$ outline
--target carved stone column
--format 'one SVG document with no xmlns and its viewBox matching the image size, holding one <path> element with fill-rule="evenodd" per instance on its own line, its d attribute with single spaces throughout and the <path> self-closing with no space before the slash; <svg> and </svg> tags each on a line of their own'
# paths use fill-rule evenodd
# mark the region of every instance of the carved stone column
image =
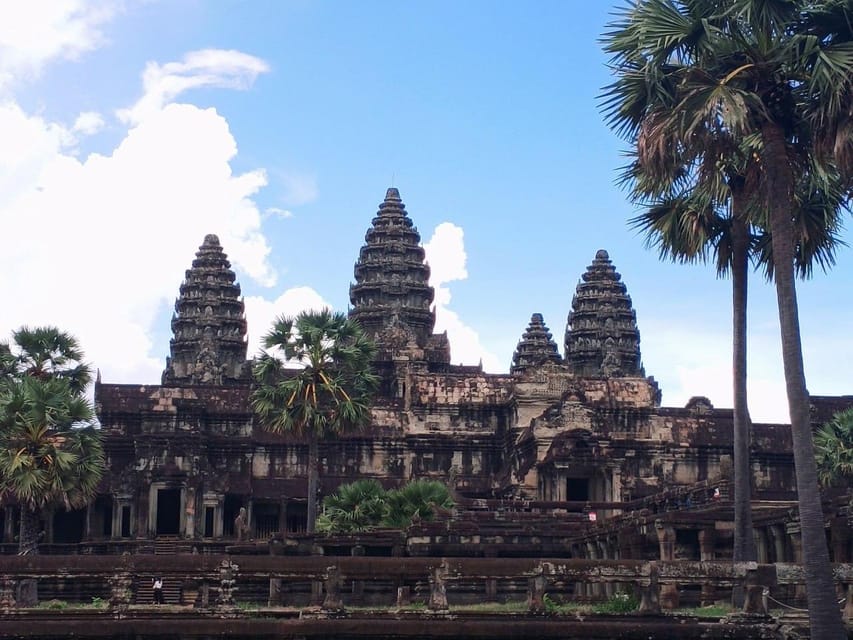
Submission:
<svg viewBox="0 0 853 640">
<path fill-rule="evenodd" d="M 442 562 L 441 565 L 432 569 L 429 577 L 430 591 L 430 596 L 428 604 L 428 608 L 434 612 L 445 612 L 449 611 L 449 607 L 446 592 L 446 582 L 449 572 L 446 562 Z"/>
<path fill-rule="evenodd" d="M 700 560 L 703 562 L 713 562 L 715 558 L 716 529 L 712 526 L 701 529 L 698 534 L 698 538 L 700 551 Z M 716 600 L 716 593 L 715 586 L 710 582 L 706 581 L 701 584 L 701 593 L 700 597 L 702 606 L 706 606 L 713 605 Z"/>
<path fill-rule="evenodd" d="M 658 539 L 660 556 L 661 561 L 673 561 L 675 557 L 676 534 L 673 526 L 658 519 L 655 524 Z M 662 608 L 670 610 L 678 608 L 679 604 L 678 584 L 672 584 L 668 583 L 660 586 L 660 604 Z"/>
<path fill-rule="evenodd" d="M 640 614 L 653 615 L 661 614 L 659 580 L 659 569 L 656 562 L 649 562 L 644 568 L 648 573 L 648 578 L 639 580 L 640 593 L 641 599 L 638 611 Z"/>
<path fill-rule="evenodd" d="M 0 610 L 8 611 L 17 607 L 17 604 L 15 596 L 17 585 L 17 581 L 8 577 L 3 577 L 0 581 Z"/>
<path fill-rule="evenodd" d="M 340 593 L 340 589 L 342 580 L 338 567 L 333 565 L 326 568 L 323 584 L 324 584 L 325 595 L 322 606 L 323 611 L 337 613 L 343 612 L 344 608 Z"/>
<path fill-rule="evenodd" d="M 352 597 L 352 604 L 363 604 L 364 585 L 364 581 L 360 580 L 353 580 L 351 589 Z M 354 545 L 351 549 L 351 556 L 365 556 L 365 548 L 361 545 Z"/>
<path fill-rule="evenodd" d="M 786 523 L 786 531 L 790 543 L 790 547 L 793 556 L 792 561 L 799 564 L 803 563 L 801 530 L 799 521 Z M 804 584 L 799 584 L 795 586 L 794 596 L 796 601 L 801 604 L 807 602 L 807 598 L 806 589 Z"/>
<path fill-rule="evenodd" d="M 601 598 L 603 594 L 602 584 L 598 582 L 587 582 L 587 595 L 595 599 Z M 586 542 L 587 556 L 590 560 L 595 560 L 599 559 L 598 552 L 598 546 L 594 541 L 590 541 Z"/>
<path fill-rule="evenodd" d="M 528 579 L 528 587 L 527 602 L 528 612 L 536 614 L 545 612 L 545 593 L 547 586 L 547 580 L 544 574 L 543 568 L 540 563 L 536 568 L 533 576 Z"/>
</svg>

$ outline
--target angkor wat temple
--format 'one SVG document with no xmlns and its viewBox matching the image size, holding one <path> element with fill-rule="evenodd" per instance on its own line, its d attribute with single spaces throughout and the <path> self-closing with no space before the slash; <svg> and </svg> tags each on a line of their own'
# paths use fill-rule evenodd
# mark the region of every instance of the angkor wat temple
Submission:
<svg viewBox="0 0 853 640">
<path fill-rule="evenodd" d="M 456 513 L 415 525 L 409 534 L 381 549 L 383 536 L 359 541 L 369 555 L 548 555 L 553 557 L 713 560 L 731 558 L 732 516 L 731 496 L 732 410 L 714 408 L 706 398 L 695 398 L 684 407 L 661 407 L 659 386 L 643 369 L 637 320 L 631 299 L 607 252 L 599 249 L 580 281 L 568 312 L 562 354 L 542 316 L 533 312 L 505 374 L 485 373 L 480 366 L 452 366 L 447 334 L 434 334 L 433 290 L 419 234 L 395 189 L 390 188 L 371 223 L 355 265 L 350 312 L 375 339 L 379 349 L 375 365 L 382 382 L 369 428 L 321 444 L 321 494 L 328 495 L 340 484 L 359 478 L 376 478 L 389 488 L 414 478 L 435 478 L 451 484 L 458 503 Z M 257 541 L 297 539 L 306 527 L 307 444 L 293 437 L 272 435 L 259 428 L 249 406 L 251 360 L 247 360 L 246 322 L 240 287 L 216 235 L 207 235 L 180 287 L 171 326 L 173 335 L 161 385 L 110 384 L 99 380 L 95 389 L 96 408 L 102 426 L 109 470 L 96 500 L 87 509 L 67 513 L 59 510 L 46 523 L 45 551 L 105 553 L 175 550 L 220 551 L 234 542 L 234 520 L 241 508 L 247 508 L 250 538 Z M 754 423 L 751 447 L 755 533 L 762 562 L 797 561 L 801 552 L 789 426 Z M 828 501 L 825 510 L 834 560 L 847 562 L 851 548 L 846 507 Z M 816 425 L 853 401 L 850 397 L 813 397 L 813 417 Z M 15 518 L 10 508 L 3 519 L 3 550 L 14 551 Z"/>
</svg>

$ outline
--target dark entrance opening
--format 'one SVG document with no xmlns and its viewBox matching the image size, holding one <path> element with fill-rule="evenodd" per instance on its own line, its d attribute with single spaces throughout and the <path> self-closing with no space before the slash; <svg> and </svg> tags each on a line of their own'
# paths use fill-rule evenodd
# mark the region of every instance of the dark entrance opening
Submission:
<svg viewBox="0 0 853 640">
<path fill-rule="evenodd" d="M 289 503 L 286 509 L 286 527 L 288 533 L 302 533 L 306 531 L 307 527 L 307 503 Z"/>
<path fill-rule="evenodd" d="M 58 543 L 71 544 L 81 542 L 84 534 L 86 518 L 86 509 L 80 509 L 71 511 L 58 511 L 54 513 L 53 524 L 53 542 Z"/>
<path fill-rule="evenodd" d="M 128 505 L 123 505 L 121 509 L 121 538 L 129 538 L 131 535 L 131 507 Z"/>
<path fill-rule="evenodd" d="M 90 529 L 93 536 L 100 536 L 106 538 L 112 537 L 112 497 L 102 495 L 97 497 L 93 504 L 90 508 L 92 509 Z"/>
<path fill-rule="evenodd" d="M 589 479 L 585 478 L 568 478 L 566 482 L 566 501 L 589 501 Z"/>
<path fill-rule="evenodd" d="M 204 509 L 204 528 L 203 537 L 207 537 L 209 538 L 214 536 L 214 521 L 215 507 L 211 506 L 206 506 Z"/>
<path fill-rule="evenodd" d="M 280 511 L 280 505 L 275 503 L 261 503 L 253 503 L 253 514 L 255 526 L 254 537 L 257 539 L 266 539 L 279 531 Z"/>
<path fill-rule="evenodd" d="M 234 536 L 234 522 L 239 513 L 240 508 L 244 506 L 241 496 L 230 494 L 226 494 L 223 505 L 223 516 L 224 520 L 223 532 L 226 537 Z"/>
<path fill-rule="evenodd" d="M 699 540 L 699 531 L 692 529 L 676 529 L 676 535 L 675 560 L 692 560 L 697 561 L 701 559 Z"/>
<path fill-rule="evenodd" d="M 157 515 L 156 530 L 158 535 L 178 535 L 180 526 L 180 505 L 181 489 L 159 489 L 157 497 Z"/>
</svg>

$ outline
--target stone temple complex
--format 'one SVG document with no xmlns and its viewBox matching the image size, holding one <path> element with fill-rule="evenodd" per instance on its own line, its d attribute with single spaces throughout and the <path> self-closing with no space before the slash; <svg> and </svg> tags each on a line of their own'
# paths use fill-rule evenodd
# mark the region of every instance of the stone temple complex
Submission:
<svg viewBox="0 0 853 640">
<path fill-rule="evenodd" d="M 408 532 L 349 541 L 314 541 L 328 553 L 409 556 L 561 557 L 565 558 L 710 561 L 731 558 L 733 519 L 731 498 L 732 410 L 715 408 L 705 397 L 694 398 L 684 407 L 662 407 L 660 389 L 643 368 L 637 316 L 625 283 L 606 250 L 595 251 L 570 303 L 561 346 L 541 315 L 532 310 L 528 327 L 518 327 L 519 342 L 504 374 L 485 373 L 480 366 L 452 366 L 447 333 L 435 333 L 434 293 L 419 234 L 396 189 L 390 188 L 369 226 L 354 268 L 350 313 L 378 343 L 375 366 L 382 382 L 367 429 L 321 443 L 321 495 L 357 478 L 374 478 L 390 488 L 420 477 L 448 482 L 458 503 L 453 514 L 413 525 Z M 55 512 L 45 524 L 44 551 L 92 553 L 219 553 L 235 543 L 235 518 L 245 508 L 250 540 L 300 545 L 307 519 L 307 443 L 289 435 L 272 435 L 260 429 L 250 408 L 251 361 L 247 360 L 246 322 L 239 284 L 216 235 L 206 235 L 180 285 L 171 324 L 173 335 L 161 385 L 96 383 L 96 408 L 103 430 L 109 469 L 97 497 L 85 510 Z M 801 556 L 790 432 L 788 425 L 753 424 L 751 444 L 754 528 L 761 562 L 795 562 Z M 848 561 L 851 547 L 846 506 L 827 502 L 824 512 L 834 560 Z M 812 397 L 815 425 L 853 402 L 851 397 Z M 15 507 L 2 512 L 3 551 L 14 552 Z"/>
</svg>

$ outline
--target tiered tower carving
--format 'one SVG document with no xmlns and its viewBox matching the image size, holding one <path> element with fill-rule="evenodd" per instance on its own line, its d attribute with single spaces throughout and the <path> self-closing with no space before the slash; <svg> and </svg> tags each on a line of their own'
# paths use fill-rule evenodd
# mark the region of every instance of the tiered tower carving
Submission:
<svg viewBox="0 0 853 640">
<path fill-rule="evenodd" d="M 575 374 L 583 376 L 643 376 L 639 343 L 640 339 L 635 312 L 625 286 L 612 264 L 607 251 L 599 249 L 592 263 L 583 275 L 572 301 L 572 309 L 568 316 L 565 338 L 565 350 L 566 362 Z"/>
<path fill-rule="evenodd" d="M 533 313 L 529 325 L 518 344 L 513 356 L 510 370 L 512 374 L 522 373 L 531 367 L 535 367 L 550 363 L 555 364 L 561 364 L 562 360 L 556 342 L 552 339 L 552 335 L 544 321 L 541 313 Z"/>
<path fill-rule="evenodd" d="M 430 307 L 434 297 L 434 290 L 428 283 L 430 274 L 420 236 L 407 213 L 396 188 L 389 188 L 376 216 L 366 234 L 365 241 L 354 268 L 355 284 L 350 285 L 350 299 L 353 306 L 349 316 L 359 321 L 366 333 L 375 338 L 381 347 L 388 340 L 414 343 L 421 348 L 426 348 L 435 324 L 435 314 Z"/>
<path fill-rule="evenodd" d="M 170 353 L 162 379 L 164 385 L 222 385 L 249 380 L 249 368 L 246 364 L 247 346 L 246 338 L 247 328 L 240 286 L 216 235 L 210 234 L 205 237 L 181 286 L 171 323 L 173 337 L 170 342 Z"/>
</svg>

